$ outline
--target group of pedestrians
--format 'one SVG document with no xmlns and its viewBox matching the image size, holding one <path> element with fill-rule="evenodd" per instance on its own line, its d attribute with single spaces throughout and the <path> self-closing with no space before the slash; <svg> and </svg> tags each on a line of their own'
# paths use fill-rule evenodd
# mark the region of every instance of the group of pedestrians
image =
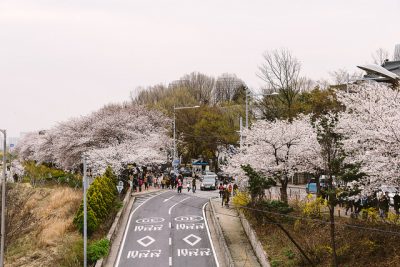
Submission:
<svg viewBox="0 0 400 267">
<path fill-rule="evenodd" d="M 219 184 L 218 188 L 219 192 L 219 196 L 221 199 L 221 204 L 222 208 L 224 206 L 229 207 L 229 203 L 231 195 L 235 196 L 237 192 L 238 188 L 237 184 L 235 182 L 232 186 L 232 183 L 225 181 L 224 182 Z"/>
<path fill-rule="evenodd" d="M 383 219 L 387 218 L 391 204 L 390 199 L 388 192 L 381 192 L 380 194 L 376 193 L 368 196 L 364 195 L 360 197 L 356 196 L 357 197 L 346 197 L 342 199 L 341 204 L 345 206 L 345 214 L 347 215 L 350 210 L 352 217 L 357 217 L 363 209 L 374 208 L 379 210 L 379 216 Z M 393 205 L 392 205 L 397 216 L 400 216 L 400 196 L 398 192 L 393 196 Z"/>
<path fill-rule="evenodd" d="M 136 168 L 134 173 L 129 177 L 132 182 L 132 192 L 140 192 L 150 190 L 148 189 L 152 187 L 158 189 L 176 189 L 178 193 L 182 193 L 182 190 L 184 186 L 184 177 L 180 174 L 177 175 L 173 172 L 169 173 L 154 173 L 150 171 L 142 171 L 138 168 Z M 191 181 L 186 178 L 186 187 L 188 192 L 193 191 L 191 192 L 195 193 L 197 188 L 196 185 L 196 178 L 193 178 Z"/>
</svg>

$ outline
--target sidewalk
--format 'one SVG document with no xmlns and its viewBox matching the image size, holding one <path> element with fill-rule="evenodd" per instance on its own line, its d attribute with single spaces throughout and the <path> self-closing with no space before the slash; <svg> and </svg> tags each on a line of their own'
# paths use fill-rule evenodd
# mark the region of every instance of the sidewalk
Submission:
<svg viewBox="0 0 400 267">
<path fill-rule="evenodd" d="M 214 208 L 216 213 L 215 215 L 219 222 L 225 239 L 229 250 L 232 256 L 235 266 L 248 267 L 256 267 L 261 266 L 258 261 L 253 251 L 253 249 L 244 231 L 240 220 L 239 215 L 235 209 L 231 208 L 221 207 L 221 198 L 215 198 L 211 200 L 211 204 Z"/>
</svg>

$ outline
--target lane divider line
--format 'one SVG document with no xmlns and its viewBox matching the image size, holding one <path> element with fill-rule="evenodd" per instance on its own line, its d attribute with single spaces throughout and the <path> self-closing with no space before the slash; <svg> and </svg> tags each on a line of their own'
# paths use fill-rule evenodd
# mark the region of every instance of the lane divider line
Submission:
<svg viewBox="0 0 400 267">
<path fill-rule="evenodd" d="M 185 198 L 171 206 L 169 209 L 168 214 L 171 215 L 171 212 L 173 208 L 177 205 L 190 198 L 191 197 L 186 197 L 188 198 Z"/>
<path fill-rule="evenodd" d="M 203 206 L 202 210 L 203 214 L 203 218 L 204 218 L 207 231 L 207 232 L 211 246 L 213 253 L 216 264 L 216 267 L 219 267 L 219 263 L 217 258 L 215 250 L 211 237 L 210 231 L 208 226 L 208 222 L 205 214 L 205 208 L 208 203 L 207 201 Z"/>
<path fill-rule="evenodd" d="M 164 203 L 168 201 L 174 197 L 176 195 L 174 195 L 168 198 L 163 201 Z"/>
<path fill-rule="evenodd" d="M 119 264 L 121 256 L 125 243 L 127 235 L 127 234 L 129 231 L 129 229 L 131 222 L 133 214 L 144 204 L 155 197 L 168 192 L 168 191 L 161 193 L 150 197 L 141 203 L 130 213 L 128 221 L 125 229 L 123 238 L 119 248 L 119 250 L 116 263 L 114 266 L 119 266 Z"/>
<path fill-rule="evenodd" d="M 172 224 L 173 223 L 169 222 L 169 228 L 172 228 Z"/>
<path fill-rule="evenodd" d="M 169 238 L 169 245 L 172 245 L 172 240 L 173 239 Z"/>
<path fill-rule="evenodd" d="M 169 266 L 172 266 L 172 257 L 169 257 Z"/>
</svg>

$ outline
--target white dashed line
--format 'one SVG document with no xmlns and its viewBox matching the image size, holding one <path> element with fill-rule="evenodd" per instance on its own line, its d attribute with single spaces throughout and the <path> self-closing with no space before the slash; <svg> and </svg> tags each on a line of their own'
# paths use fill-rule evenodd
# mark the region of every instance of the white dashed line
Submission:
<svg viewBox="0 0 400 267">
<path fill-rule="evenodd" d="M 169 266 L 172 266 L 172 257 L 169 257 Z"/>
<path fill-rule="evenodd" d="M 169 238 L 169 245 L 172 245 L 172 240 L 173 239 Z"/>
</svg>

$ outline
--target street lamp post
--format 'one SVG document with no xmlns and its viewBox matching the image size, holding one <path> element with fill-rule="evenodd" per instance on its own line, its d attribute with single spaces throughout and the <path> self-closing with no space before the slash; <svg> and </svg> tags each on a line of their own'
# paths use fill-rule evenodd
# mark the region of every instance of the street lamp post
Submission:
<svg viewBox="0 0 400 267">
<path fill-rule="evenodd" d="M 249 110 L 248 97 L 251 96 L 270 96 L 279 95 L 279 93 L 277 92 L 273 92 L 270 94 L 262 94 L 264 93 L 252 94 L 251 92 L 247 92 L 246 90 L 245 104 L 246 106 L 246 111 L 245 126 L 247 130 L 248 128 L 248 108 Z"/>
<path fill-rule="evenodd" d="M 84 212 L 83 231 L 83 238 L 84 252 L 83 250 L 84 256 L 84 267 L 87 267 L 87 160 L 86 155 L 82 155 L 83 167 L 83 182 L 82 180 L 83 186 L 83 208 Z"/>
<path fill-rule="evenodd" d="M 199 108 L 201 106 L 197 106 L 181 107 L 177 107 L 174 105 L 174 114 L 173 128 L 174 126 L 173 133 L 173 143 L 174 147 L 173 156 L 173 163 L 177 157 L 176 137 L 176 110 L 187 109 Z M 176 170 L 175 167 L 174 165 L 174 170 Z"/>
<path fill-rule="evenodd" d="M 4 261 L 5 241 L 5 218 L 6 198 L 6 154 L 7 150 L 6 141 L 7 133 L 6 135 L 6 130 L 0 130 L 3 134 L 4 138 L 3 143 L 3 167 L 2 188 L 2 195 L 1 216 L 1 239 L 0 243 L 1 247 L 0 256 L 0 267 L 4 267 Z"/>
</svg>

